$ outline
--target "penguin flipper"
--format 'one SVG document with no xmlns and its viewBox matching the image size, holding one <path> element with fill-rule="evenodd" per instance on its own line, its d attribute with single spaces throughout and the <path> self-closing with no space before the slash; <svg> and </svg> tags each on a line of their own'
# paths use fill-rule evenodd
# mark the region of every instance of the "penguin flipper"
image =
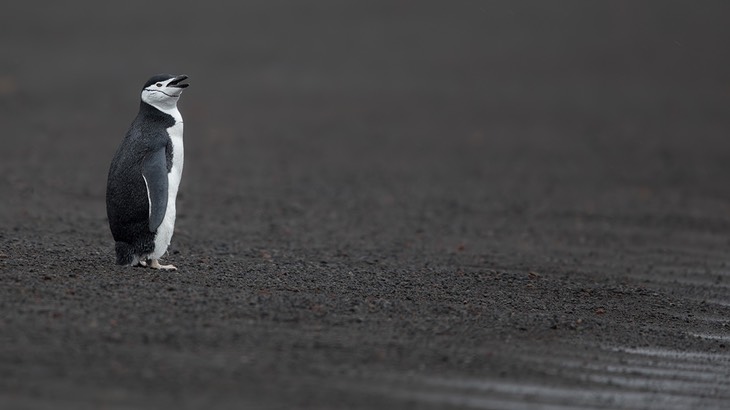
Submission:
<svg viewBox="0 0 730 410">
<path fill-rule="evenodd" d="M 164 218 L 166 211 L 168 199 L 168 186 L 167 163 L 165 149 L 161 148 L 149 154 L 144 158 L 143 163 L 142 171 L 147 191 L 149 206 L 149 228 L 150 232 L 155 232 L 162 222 Z"/>
</svg>

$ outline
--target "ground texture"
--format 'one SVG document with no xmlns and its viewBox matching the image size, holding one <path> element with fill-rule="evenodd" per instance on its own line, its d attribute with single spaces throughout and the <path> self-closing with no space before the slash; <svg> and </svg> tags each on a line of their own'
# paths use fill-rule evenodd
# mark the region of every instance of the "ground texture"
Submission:
<svg viewBox="0 0 730 410">
<path fill-rule="evenodd" d="M 76 3 L 5 5 L 0 20 L 0 398 L 2 409 L 171 408 L 508 408 L 728 408 L 730 401 L 730 132 L 728 66 L 730 6 L 725 2 L 454 2 L 392 1 L 349 3 L 338 1 L 296 2 L 267 0 L 235 5 L 210 1 L 190 6 L 132 1 L 116 6 Z M 191 85 L 179 104 L 186 123 L 186 158 L 175 237 L 165 261 L 181 268 L 175 273 L 115 266 L 104 206 L 106 174 L 111 157 L 136 112 L 141 84 L 156 72 L 188 73 Z"/>
</svg>

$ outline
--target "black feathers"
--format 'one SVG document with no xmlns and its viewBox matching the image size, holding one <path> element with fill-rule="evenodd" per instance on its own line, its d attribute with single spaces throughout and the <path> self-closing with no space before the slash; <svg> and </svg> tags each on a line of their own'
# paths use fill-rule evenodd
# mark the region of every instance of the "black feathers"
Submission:
<svg viewBox="0 0 730 410">
<path fill-rule="evenodd" d="M 168 171 L 165 147 L 160 148 L 146 155 L 143 161 L 142 168 L 142 172 L 149 197 L 149 228 L 150 232 L 155 232 L 162 222 L 166 211 L 168 199 Z"/>
<path fill-rule="evenodd" d="M 151 253 L 154 249 L 155 230 L 164 217 L 167 200 L 167 174 L 171 170 L 172 144 L 166 129 L 176 124 L 173 117 L 160 111 L 146 103 L 141 102 L 139 112 L 126 134 L 112 161 L 108 177 L 106 197 L 108 218 L 113 237 L 117 243 L 117 262 L 121 264 L 131 263 L 129 255 L 141 255 Z M 145 176 L 150 187 L 149 198 L 145 180 Z"/>
</svg>

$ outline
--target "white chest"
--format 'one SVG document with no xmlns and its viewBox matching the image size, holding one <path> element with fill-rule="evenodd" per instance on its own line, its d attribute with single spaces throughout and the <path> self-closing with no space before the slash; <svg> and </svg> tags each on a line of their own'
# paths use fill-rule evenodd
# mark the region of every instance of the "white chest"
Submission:
<svg viewBox="0 0 730 410">
<path fill-rule="evenodd" d="M 184 125 L 181 120 L 167 130 L 172 142 L 172 166 L 168 176 L 170 199 L 174 200 L 176 196 L 182 174 L 184 162 L 184 155 L 183 132 Z"/>
<path fill-rule="evenodd" d="M 168 175 L 168 197 L 167 206 L 164 218 L 155 235 L 155 246 L 153 252 L 148 256 L 153 259 L 159 259 L 166 251 L 170 243 L 174 228 L 176 216 L 176 198 L 182 174 L 184 161 L 183 128 L 183 123 L 178 115 L 176 124 L 166 130 L 169 134 L 172 144 L 172 166 Z"/>
</svg>

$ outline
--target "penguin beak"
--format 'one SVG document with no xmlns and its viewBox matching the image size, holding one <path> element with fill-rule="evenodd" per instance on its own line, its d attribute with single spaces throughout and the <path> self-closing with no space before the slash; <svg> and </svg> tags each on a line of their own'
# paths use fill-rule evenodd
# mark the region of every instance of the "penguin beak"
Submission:
<svg viewBox="0 0 730 410">
<path fill-rule="evenodd" d="M 180 83 L 188 78 L 188 76 L 186 75 L 181 75 L 176 77 L 171 81 L 168 84 L 169 87 L 184 88 L 188 87 L 190 85 L 188 84 L 182 84 Z"/>
</svg>

